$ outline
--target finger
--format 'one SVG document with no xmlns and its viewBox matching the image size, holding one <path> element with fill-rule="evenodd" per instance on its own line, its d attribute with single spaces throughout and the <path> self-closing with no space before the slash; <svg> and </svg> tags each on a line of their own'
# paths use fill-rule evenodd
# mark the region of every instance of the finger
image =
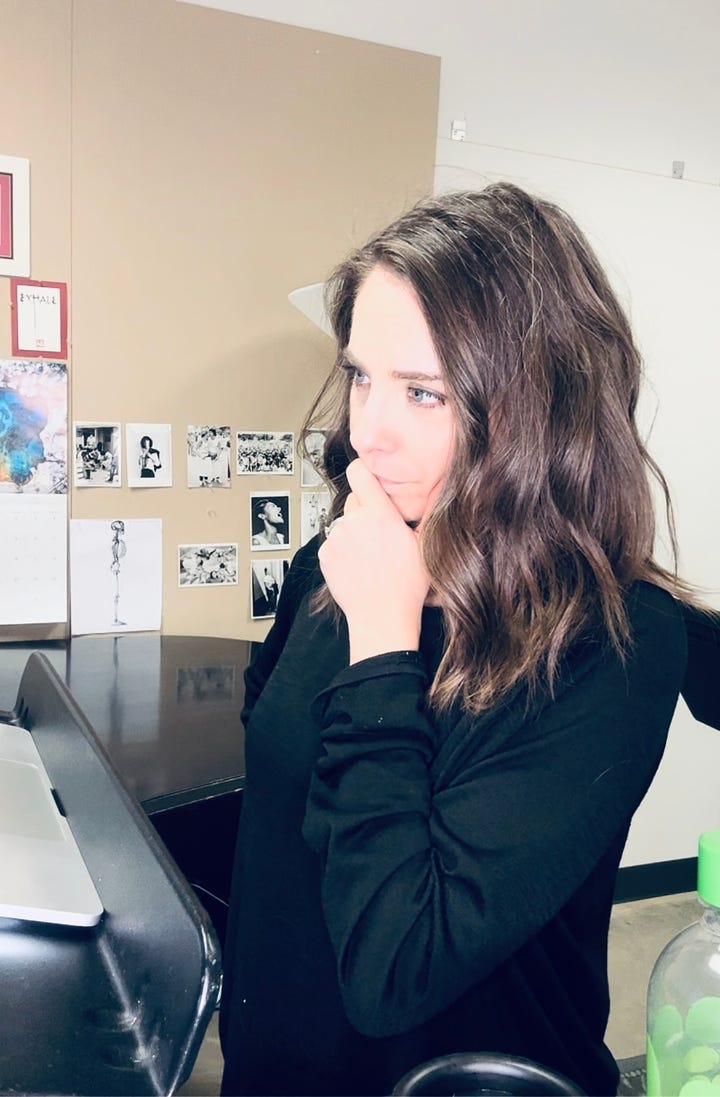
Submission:
<svg viewBox="0 0 720 1097">
<path fill-rule="evenodd" d="M 345 501 L 343 513 L 346 515 L 350 514 L 360 509 L 361 504 L 357 498 L 353 493 L 350 493 Z"/>
<path fill-rule="evenodd" d="M 343 519 L 344 515 L 340 515 L 327 525 L 325 532 L 325 537 L 328 538 L 334 530 Z"/>
<path fill-rule="evenodd" d="M 391 501 L 376 478 L 367 468 L 361 459 L 357 458 L 348 465 L 346 475 L 352 493 L 355 497 L 359 506 L 377 506 L 395 509 Z"/>
</svg>

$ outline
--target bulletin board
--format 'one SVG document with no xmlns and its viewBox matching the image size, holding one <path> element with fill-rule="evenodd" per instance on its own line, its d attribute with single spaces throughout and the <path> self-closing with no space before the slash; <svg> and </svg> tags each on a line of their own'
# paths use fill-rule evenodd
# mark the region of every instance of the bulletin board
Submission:
<svg viewBox="0 0 720 1097">
<path fill-rule="evenodd" d="M 31 280 L 67 286 L 69 513 L 71 521 L 128 522 L 161 521 L 162 586 L 161 629 L 164 633 L 261 639 L 272 617 L 253 613 L 253 591 L 267 572 L 281 580 L 303 530 L 301 468 L 238 472 L 237 435 L 298 436 L 301 421 L 332 359 L 331 341 L 287 303 L 291 290 L 322 280 L 351 247 L 433 188 L 439 72 L 438 58 L 166 0 L 41 0 L 30 6 L 18 0 L 0 0 L 6 109 L 0 114 L 0 154 L 27 158 L 30 164 Z M 289 536 L 280 544 L 254 550 L 252 497 L 257 495 L 287 498 Z M 0 358 L 11 357 L 10 278 L 0 277 Z M 140 482 L 141 441 L 147 434 L 163 457 L 153 485 Z M 37 623 L 27 629 L 0 627 L 0 639 L 63 635 L 68 626 Z M 94 442 L 100 464 L 89 484 L 75 476 L 74 459 Z M 230 467 L 201 486 L 188 486 L 188 456 L 193 444 L 195 469 Z M 187 567 L 218 581 L 181 582 L 181 547 L 210 546 L 208 553 L 183 554 Z M 119 440 L 114 471 L 106 438 Z M 208 459 L 208 446 L 219 448 L 220 463 Z M 28 71 L 42 71 L 44 79 L 27 81 Z M 162 447 L 147 424 L 162 429 Z"/>
</svg>

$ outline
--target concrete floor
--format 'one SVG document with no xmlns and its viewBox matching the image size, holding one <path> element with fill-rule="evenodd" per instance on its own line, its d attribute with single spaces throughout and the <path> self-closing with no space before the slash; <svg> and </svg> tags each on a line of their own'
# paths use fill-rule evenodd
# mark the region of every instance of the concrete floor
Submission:
<svg viewBox="0 0 720 1097">
<path fill-rule="evenodd" d="M 618 1060 L 643 1055 L 645 1046 L 645 998 L 648 980 L 655 961 L 661 950 L 675 934 L 700 916 L 700 909 L 695 892 L 620 904 L 616 905 L 612 913 L 609 947 L 609 971 L 611 995 L 611 1010 L 606 1042 Z M 178 1093 L 192 1097 L 218 1095 L 222 1068 L 222 1059 L 217 1031 L 217 1013 L 210 1025 L 191 1076 Z"/>
<path fill-rule="evenodd" d="M 645 1001 L 648 982 L 656 959 L 666 944 L 681 930 L 701 916 L 702 911 L 696 892 L 618 904 L 614 907 L 611 922 L 609 945 L 609 973 L 611 996 L 611 1009 L 606 1041 L 617 1059 L 643 1054 L 645 1049 Z"/>
</svg>

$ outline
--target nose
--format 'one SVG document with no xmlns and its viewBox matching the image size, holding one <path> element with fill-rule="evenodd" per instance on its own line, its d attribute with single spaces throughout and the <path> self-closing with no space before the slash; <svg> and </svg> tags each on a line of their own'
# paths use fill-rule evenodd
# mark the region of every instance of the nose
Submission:
<svg viewBox="0 0 720 1097">
<path fill-rule="evenodd" d="M 372 390 L 366 395 L 351 400 L 350 413 L 350 441 L 353 448 L 360 456 L 377 451 L 388 452 L 395 448 L 397 433 L 396 415 L 388 394 L 379 389 Z"/>
</svg>

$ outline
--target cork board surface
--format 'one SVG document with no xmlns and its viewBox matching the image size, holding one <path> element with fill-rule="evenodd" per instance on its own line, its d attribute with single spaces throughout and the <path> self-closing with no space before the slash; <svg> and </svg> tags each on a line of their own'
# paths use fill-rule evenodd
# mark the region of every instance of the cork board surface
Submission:
<svg viewBox="0 0 720 1097">
<path fill-rule="evenodd" d="M 6 109 L 0 115 L 0 153 L 31 159 L 31 278 L 69 282 L 71 421 L 150 423 L 171 424 L 173 486 L 164 488 L 72 488 L 69 507 L 73 518 L 161 518 L 163 526 L 162 632 L 261 639 L 270 622 L 250 619 L 250 492 L 288 492 L 292 524 L 288 557 L 300 546 L 300 462 L 291 476 L 236 476 L 234 437 L 237 430 L 296 431 L 333 354 L 330 341 L 286 301 L 290 290 L 322 279 L 348 249 L 432 188 L 440 62 L 438 58 L 166 0 L 0 0 Z M 202 423 L 232 427 L 230 489 L 189 489 L 186 485 L 186 430 Z M 187 589 L 178 587 L 177 556 L 179 543 L 238 543 L 238 585 Z M 9 279 L 0 278 L 0 357 L 10 357 Z"/>
</svg>

